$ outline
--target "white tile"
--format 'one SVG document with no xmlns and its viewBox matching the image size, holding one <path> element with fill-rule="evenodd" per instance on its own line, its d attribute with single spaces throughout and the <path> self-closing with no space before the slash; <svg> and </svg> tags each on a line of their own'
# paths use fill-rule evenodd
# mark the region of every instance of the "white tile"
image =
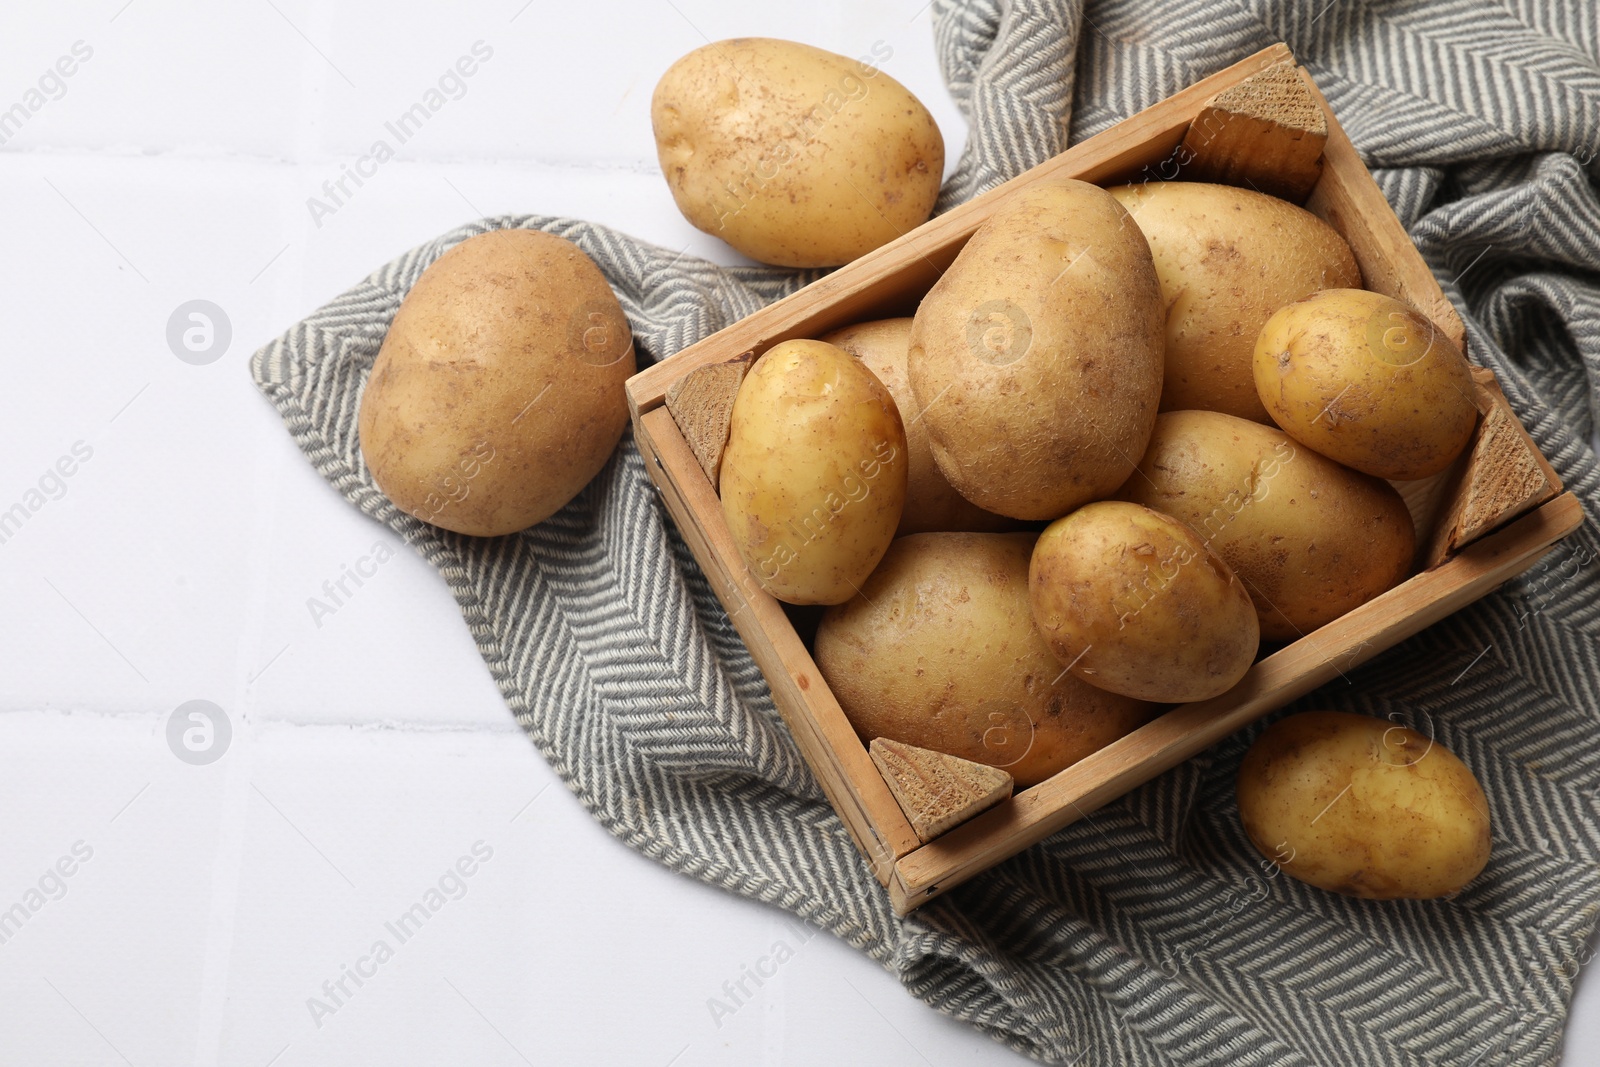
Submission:
<svg viewBox="0 0 1600 1067">
<path fill-rule="evenodd" d="M 264 1064 L 283 1050 L 281 1064 L 484 1062 L 669 1063 L 825 1062 L 1010 1063 L 1012 1054 L 908 998 L 895 979 L 845 945 L 774 910 L 701 886 L 626 849 L 590 819 L 520 734 L 292 726 L 233 717 L 233 740 L 220 760 L 202 767 L 182 763 L 167 749 L 163 717 L 14 713 L 0 717 L 0 744 L 19 766 L 0 781 L 0 806 L 15 812 L 46 796 L 39 815 L 4 831 L 13 874 L 0 887 L 0 905 L 10 905 L 75 846 L 89 855 L 0 949 L 0 988 L 20 1010 L 0 1033 L 0 1062 L 116 1062 L 106 1043 L 134 1063 Z M 420 903 L 427 919 L 398 920 Z M 748 975 L 757 969 L 773 974 L 758 985 Z"/>
</svg>

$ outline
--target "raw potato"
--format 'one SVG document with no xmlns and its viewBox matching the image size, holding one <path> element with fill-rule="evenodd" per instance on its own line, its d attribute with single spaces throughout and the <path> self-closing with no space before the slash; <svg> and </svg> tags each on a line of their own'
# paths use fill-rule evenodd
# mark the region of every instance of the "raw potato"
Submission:
<svg viewBox="0 0 1600 1067">
<path fill-rule="evenodd" d="M 813 340 L 791 340 L 775 346 L 756 361 L 736 395 L 720 478 L 721 501 L 728 526 L 751 573 L 770 595 L 793 604 L 836 604 L 856 594 L 892 541 L 906 493 L 906 441 L 899 414 L 887 389 L 863 364 L 835 346 Z"/>
<path fill-rule="evenodd" d="M 1257 618 L 1250 597 L 1234 573 L 1182 523 L 1148 508 L 1120 501 L 1094 502 L 1051 524 L 1040 537 L 1032 555 L 1029 582 L 1034 619 L 1053 652 L 1076 676 L 1109 691 L 1156 702 L 1202 701 L 1230 690 L 1250 668 L 1259 644 Z"/>
<path fill-rule="evenodd" d="M 1492 846 L 1487 798 L 1471 770 L 1441 744 L 1410 729 L 1368 716 L 1324 711 L 1291 715 L 1267 728 L 1243 758 L 1237 780 L 1238 805 L 1244 829 L 1258 850 L 1295 878 L 1324 889 L 1370 899 L 1428 899 L 1456 893 L 1486 867 Z"/>
<path fill-rule="evenodd" d="M 897 539 L 863 590 L 864 595 L 827 610 L 815 641 L 817 666 L 864 741 L 880 736 L 1003 768 L 1023 787 L 1040 782 L 1147 721 L 1153 709 L 1148 704 L 1097 689 L 1063 671 L 1034 625 L 1028 598 L 1028 565 L 1035 538 L 1032 534 L 929 533 Z"/>
<path fill-rule="evenodd" d="M 1443 471 L 1470 443 L 1479 416 L 1470 371 L 1462 351 L 1425 316 L 1395 298 L 1359 289 L 1329 289 L 1280 309 L 1268 320 L 1255 345 L 1253 380 L 1270 417 L 1294 439 L 1345 465 L 1382 479 L 1417 480 Z"/>
<path fill-rule="evenodd" d="M 1246 189 L 1193 182 L 1148 182 L 1109 190 L 1131 214 L 1148 240 L 1161 285 L 1165 318 L 1165 369 L 1161 410 L 1212 409 L 1265 423 L 1271 421 L 1257 394 L 1251 366 L 1255 341 L 1267 319 L 1282 306 L 1323 288 L 1361 286 L 1361 276 L 1350 248 L 1337 231 L 1312 213 L 1285 201 Z"/>
<path fill-rule="evenodd" d="M 907 375 L 907 356 L 912 319 L 908 317 L 863 323 L 830 333 L 822 338 L 861 360 L 889 390 L 895 400 L 906 431 L 908 470 L 907 496 L 897 536 L 934 531 L 996 531 L 1012 529 L 1018 525 L 1014 520 L 983 510 L 960 495 L 939 470 L 933 458 Z"/>
<path fill-rule="evenodd" d="M 1408 575 L 1416 552 L 1412 518 L 1401 496 L 1386 482 L 1349 470 L 1297 443 L 1279 430 L 1215 411 L 1163 412 L 1138 470 L 1120 492 L 1121 497 L 1169 514 L 1188 525 L 1233 568 L 1256 601 L 1263 639 L 1293 641 L 1389 589 Z"/>
<path fill-rule="evenodd" d="M 514 532 L 542 521 L 567 504 L 605 465 L 629 420 L 623 384 L 636 368 L 628 320 L 599 269 L 579 248 L 560 237 L 532 230 L 506 229 L 477 235 L 451 248 L 420 275 L 393 318 L 361 398 L 358 423 L 361 452 L 381 490 L 403 511 L 440 527 L 468 535 L 493 536 Z"/>
<path fill-rule="evenodd" d="M 1113 492 L 1127 478 L 1149 438 L 1160 396 L 1162 353 L 1160 292 L 1148 247 L 1121 207 L 1105 191 L 1083 182 L 1063 179 L 1038 182 L 1015 196 L 980 227 L 916 310 L 908 359 L 910 381 L 937 465 L 961 495 L 990 511 L 1020 519 L 1049 520 Z"/>
<path fill-rule="evenodd" d="M 664 74 L 653 95 L 651 113 L 660 164 L 678 207 L 690 223 L 760 262 L 793 267 L 835 266 L 850 261 L 902 235 L 929 218 L 942 180 L 945 146 L 933 117 L 916 97 L 866 59 L 854 60 L 802 44 L 765 38 L 742 38 L 709 44 L 682 57 Z M 874 47 L 876 62 L 892 54 Z"/>
</svg>

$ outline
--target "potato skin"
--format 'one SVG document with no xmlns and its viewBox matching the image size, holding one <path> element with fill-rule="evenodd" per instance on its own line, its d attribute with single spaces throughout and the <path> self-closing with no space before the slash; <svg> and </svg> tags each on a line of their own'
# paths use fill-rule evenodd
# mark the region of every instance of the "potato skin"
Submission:
<svg viewBox="0 0 1600 1067">
<path fill-rule="evenodd" d="M 861 363 L 837 347 L 814 340 L 792 340 L 775 345 L 756 361 L 736 395 L 720 477 L 721 504 L 730 530 L 753 577 L 772 596 L 793 604 L 836 604 L 854 596 L 891 543 L 900 518 L 906 491 L 906 442 L 900 416 L 886 387 Z"/>
<path fill-rule="evenodd" d="M 1189 526 L 1235 570 L 1256 602 L 1264 640 L 1293 641 L 1389 589 L 1408 575 L 1415 555 L 1415 531 L 1403 498 L 1385 482 L 1345 468 L 1299 444 L 1277 429 L 1213 411 L 1163 412 L 1136 475 L 1128 480 L 1118 496 L 1172 515 Z"/>
<path fill-rule="evenodd" d="M 1384 479 L 1413 480 L 1436 474 L 1448 467 L 1472 439 L 1478 416 L 1470 370 L 1462 351 L 1429 320 L 1405 303 L 1388 296 L 1359 289 L 1328 289 L 1280 309 L 1265 324 L 1255 344 L 1253 371 L 1258 394 L 1270 417 L 1294 439 L 1353 469 Z"/>
<path fill-rule="evenodd" d="M 1055 656 L 1081 679 L 1113 692 L 1160 703 L 1205 700 L 1231 689 L 1250 668 L 1259 644 L 1257 617 L 1248 593 L 1229 567 L 1184 524 L 1151 509 L 1120 501 L 1092 503 L 1051 524 L 1039 538 L 1031 559 L 1029 585 L 1034 618 Z"/>
<path fill-rule="evenodd" d="M 507 534 L 541 522 L 567 504 L 605 465 L 630 420 L 623 385 L 636 368 L 629 322 L 600 270 L 577 246 L 557 236 L 532 230 L 506 229 L 477 235 L 449 249 L 420 275 L 394 317 L 364 389 L 357 418 L 361 453 L 380 488 L 401 510 L 447 530 L 481 537 Z"/>
<path fill-rule="evenodd" d="M 1255 338 L 1275 310 L 1322 288 L 1361 286 L 1360 272 L 1350 248 L 1337 231 L 1315 215 L 1288 202 L 1247 189 L 1193 182 L 1148 182 L 1108 190 L 1130 213 L 1147 237 L 1161 285 L 1165 323 L 1165 366 L 1161 410 L 1213 409 L 1266 424 L 1271 421 L 1256 392 L 1252 368 Z"/>
<path fill-rule="evenodd" d="M 1269 726 L 1247 752 L 1238 771 L 1237 795 L 1241 821 L 1254 847 L 1293 877 L 1323 889 L 1369 899 L 1430 899 L 1458 892 L 1484 869 L 1491 853 L 1491 830 L 1487 799 L 1473 772 L 1441 744 L 1412 730 L 1369 716 L 1318 710 L 1289 716 Z"/>
<path fill-rule="evenodd" d="M 818 667 L 863 740 L 884 737 L 1004 768 L 1022 788 L 1040 782 L 1147 721 L 1153 706 L 1094 688 L 1063 671 L 1034 625 L 1028 599 L 1028 565 L 1035 538 L 1032 534 L 937 533 L 917 534 L 896 540 L 857 598 L 827 610 L 818 629 L 815 645 Z"/>
<path fill-rule="evenodd" d="M 907 357 L 912 319 L 907 317 L 862 323 L 829 333 L 820 339 L 854 355 L 877 376 L 893 396 L 905 427 L 907 442 L 908 479 L 906 500 L 896 537 L 935 531 L 995 532 L 1017 528 L 1018 521 L 983 510 L 960 495 L 937 468 L 907 375 Z"/>
<path fill-rule="evenodd" d="M 927 219 L 937 198 L 944 164 L 944 142 L 933 117 L 911 92 L 873 65 L 792 41 L 741 37 L 710 44 L 687 54 L 666 71 L 653 94 L 651 116 L 660 164 L 679 209 L 690 223 L 760 262 L 793 267 L 824 267 L 846 263 L 900 236 Z M 878 62 L 893 53 L 873 49 Z"/>
<path fill-rule="evenodd" d="M 1021 519 L 1051 520 L 1117 489 L 1142 453 L 1153 425 L 1161 387 L 1162 340 L 1159 288 L 1146 241 L 1107 192 L 1087 183 L 1063 179 L 1036 183 L 1020 193 L 982 225 L 922 301 L 914 318 L 908 361 L 909 377 L 937 465 L 960 494 L 989 511 Z"/>
</svg>

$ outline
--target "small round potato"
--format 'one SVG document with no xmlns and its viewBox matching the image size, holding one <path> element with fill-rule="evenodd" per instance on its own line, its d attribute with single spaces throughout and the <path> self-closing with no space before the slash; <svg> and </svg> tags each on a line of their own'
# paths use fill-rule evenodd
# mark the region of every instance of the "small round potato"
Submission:
<svg viewBox="0 0 1600 1067">
<path fill-rule="evenodd" d="M 656 87 L 650 111 L 660 164 L 679 209 L 690 223 L 758 261 L 788 267 L 825 267 L 846 263 L 902 235 L 927 219 L 938 195 L 944 163 L 944 143 L 933 117 L 914 95 L 874 65 L 888 54 L 875 49 L 873 59 L 854 60 L 793 41 L 742 37 L 713 43 L 689 53 L 671 66 Z"/>
<path fill-rule="evenodd" d="M 879 736 L 1003 768 L 1023 787 L 1038 783 L 1146 722 L 1153 709 L 1148 704 L 1097 689 L 1063 671 L 1034 625 L 1028 598 L 1028 569 L 1034 534 L 928 533 L 897 539 L 858 596 L 827 611 L 817 631 L 815 650 L 819 669 L 855 728 L 866 741 Z"/>
<path fill-rule="evenodd" d="M 1360 289 L 1328 289 L 1278 310 L 1261 330 L 1254 350 L 1254 381 L 1261 400 L 1276 423 L 1295 440 L 1355 470 L 1388 480 L 1416 480 L 1441 472 L 1468 446 L 1479 416 L 1469 366 L 1460 349 L 1427 318 L 1398 299 Z"/>
<path fill-rule="evenodd" d="M 912 319 L 908 317 L 863 323 L 832 332 L 821 339 L 855 355 L 880 379 L 894 397 L 906 431 L 908 471 L 907 496 L 897 536 L 934 531 L 997 531 L 1015 529 L 1020 523 L 980 508 L 966 499 L 952 487 L 935 463 L 907 375 L 907 356 Z"/>
<path fill-rule="evenodd" d="M 1187 525 L 1236 572 L 1256 601 L 1263 638 L 1274 641 L 1294 641 L 1391 588 L 1409 574 L 1415 550 L 1414 522 L 1401 495 L 1387 483 L 1344 467 L 1297 443 L 1277 428 L 1217 412 L 1184 411 L 1162 413 L 1138 469 L 1118 495 L 1173 516 Z"/>
<path fill-rule="evenodd" d="M 1111 495 L 1128 476 L 1149 438 L 1160 398 L 1162 353 L 1160 290 L 1146 241 L 1115 200 L 1099 187 L 1071 179 L 1041 180 L 1014 194 L 981 225 L 916 310 L 908 357 L 908 374 L 937 465 L 960 494 L 987 510 L 1019 519 L 1052 520 L 1087 502 Z"/>
<path fill-rule="evenodd" d="M 403 512 L 464 535 L 506 535 L 542 521 L 567 504 L 606 464 L 629 421 L 624 385 L 636 366 L 628 321 L 601 271 L 577 246 L 557 236 L 533 230 L 505 229 L 479 234 L 451 248 L 421 274 L 395 314 L 364 389 L 357 418 L 361 453 L 380 488 Z"/>
<path fill-rule="evenodd" d="M 814 340 L 792 340 L 775 345 L 756 361 L 736 395 L 719 479 L 723 512 L 741 555 L 760 585 L 775 598 L 796 604 L 836 604 L 854 596 L 891 543 L 900 518 L 906 491 L 906 441 L 899 413 L 886 387 L 861 363 L 837 347 Z"/>
<path fill-rule="evenodd" d="M 1040 537 L 1032 555 L 1029 580 L 1034 619 L 1056 656 L 1082 679 L 1112 692 L 1158 702 L 1202 701 L 1231 689 L 1250 668 L 1259 644 L 1258 617 L 1248 594 L 1232 570 L 1187 527 L 1166 515 L 1128 502 L 1106 501 L 1090 504 L 1051 524 Z"/>
<path fill-rule="evenodd" d="M 1160 410 L 1210 409 L 1265 423 L 1270 420 L 1257 395 L 1252 374 L 1253 345 L 1264 323 L 1280 306 L 1327 287 L 1361 285 L 1361 276 L 1350 247 L 1333 227 L 1302 207 L 1249 189 L 1187 181 L 1149 182 L 1110 189 L 1147 237 L 1160 281 L 1165 313 L 1165 368 Z"/>
<path fill-rule="evenodd" d="M 1429 737 L 1379 718 L 1320 710 L 1292 715 L 1269 726 L 1245 754 L 1237 778 L 1237 798 L 1243 828 L 1257 849 L 1292 877 L 1321 888 L 1368 899 L 1435 898 L 1458 892 L 1485 868 L 1492 848 L 1488 802 L 1476 777 L 1455 755 Z"/>
</svg>

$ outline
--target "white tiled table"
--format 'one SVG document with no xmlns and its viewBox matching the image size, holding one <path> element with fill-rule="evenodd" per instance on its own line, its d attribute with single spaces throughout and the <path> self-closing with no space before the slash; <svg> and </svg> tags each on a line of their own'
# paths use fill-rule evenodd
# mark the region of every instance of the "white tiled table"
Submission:
<svg viewBox="0 0 1600 1067">
<path fill-rule="evenodd" d="M 309 467 L 245 372 L 252 349 L 399 252 L 477 215 L 527 211 L 587 217 L 668 247 L 730 263 L 737 257 L 681 220 L 657 171 L 648 121 L 648 97 L 665 66 L 709 37 L 780 35 L 857 56 L 882 40 L 894 50 L 883 68 L 931 106 L 955 159 L 964 129 L 941 84 L 922 0 L 828 0 L 777 14 L 724 0 L 445 5 L 246 0 L 223 4 L 109 0 L 8 10 L 0 40 L 0 109 L 23 102 L 26 120 L 0 129 L 6 389 L 0 390 L 0 511 L 24 505 L 0 549 L 0 906 L 39 905 L 0 946 L 0 1064 L 179 1065 L 626 1063 L 1016 1063 L 1016 1055 L 912 1000 L 877 964 L 771 910 L 696 884 L 626 850 L 586 815 L 515 727 L 436 573 L 336 495 Z M 402 147 L 315 219 L 307 201 L 344 174 L 479 41 L 477 69 Z M 179 761 L 166 743 L 169 714 L 195 698 L 222 707 L 233 734 L 225 756 L 205 766 Z M 194 298 L 221 306 L 233 331 L 226 353 L 206 366 L 179 361 L 166 342 L 169 315 Z M 707 1002 L 782 940 L 794 955 L 733 1015 L 715 1018 Z M 331 614 L 313 614 L 307 601 L 381 544 L 395 552 Z M 1568 1062 L 1590 1063 L 1600 1048 L 1600 1004 L 1580 1006 Z M 441 881 L 448 901 L 419 929 L 387 929 Z"/>
</svg>

